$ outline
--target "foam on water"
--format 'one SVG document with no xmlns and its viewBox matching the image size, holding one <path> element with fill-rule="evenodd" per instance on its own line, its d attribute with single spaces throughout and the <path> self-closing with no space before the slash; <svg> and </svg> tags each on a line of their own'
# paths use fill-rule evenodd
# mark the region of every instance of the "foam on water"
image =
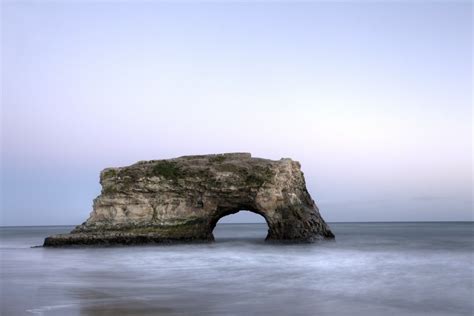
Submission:
<svg viewBox="0 0 474 316">
<path fill-rule="evenodd" d="M 2 315 L 235 315 L 250 314 L 301 315 L 471 315 L 473 311 L 473 223 L 352 223 L 331 225 L 337 241 L 312 244 L 284 245 L 267 244 L 263 241 L 267 229 L 265 224 L 221 224 L 215 228 L 216 243 L 208 244 L 99 248 L 69 248 L 64 249 L 30 248 L 41 243 L 44 236 L 69 231 L 69 227 L 0 228 L 0 235 Z"/>
</svg>

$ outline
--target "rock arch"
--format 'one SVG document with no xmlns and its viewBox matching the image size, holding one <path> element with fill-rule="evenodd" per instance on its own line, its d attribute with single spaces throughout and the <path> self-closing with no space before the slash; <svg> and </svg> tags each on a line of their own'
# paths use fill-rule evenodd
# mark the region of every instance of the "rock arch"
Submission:
<svg viewBox="0 0 474 316">
<path fill-rule="evenodd" d="M 299 163 L 287 158 L 276 161 L 252 157 L 247 152 L 215 155 L 187 156 L 166 160 L 143 161 L 127 167 L 105 169 L 101 173 L 100 181 L 102 185 L 101 195 L 94 200 L 93 211 L 87 221 L 77 227 L 69 234 L 57 235 L 46 238 L 44 246 L 57 246 L 77 244 L 132 244 L 152 242 L 189 241 L 210 241 L 214 240 L 212 231 L 220 218 L 244 209 L 263 215 L 269 228 L 266 240 L 300 242 L 309 242 L 334 236 L 307 191 L 303 174 Z"/>
</svg>

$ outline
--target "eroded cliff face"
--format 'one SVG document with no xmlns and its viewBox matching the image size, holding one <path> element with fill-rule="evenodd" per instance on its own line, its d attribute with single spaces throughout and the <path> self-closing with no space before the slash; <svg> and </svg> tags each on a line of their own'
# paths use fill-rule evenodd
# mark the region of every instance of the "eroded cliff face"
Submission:
<svg viewBox="0 0 474 316">
<path fill-rule="evenodd" d="M 165 160 L 142 161 L 127 167 L 105 169 L 101 172 L 100 179 L 102 187 L 101 195 L 94 200 L 93 210 L 88 220 L 74 229 L 70 234 L 57 235 L 46 238 L 44 246 L 80 245 L 95 244 L 132 244 L 153 242 L 188 241 L 214 241 L 212 232 L 218 220 L 224 216 L 243 210 L 253 211 L 263 216 L 269 226 L 267 240 L 302 242 L 309 242 L 334 236 L 322 218 L 317 207 L 307 191 L 303 174 L 299 163 L 287 158 L 276 161 L 252 157 L 247 152 L 215 155 L 188 156 Z"/>
</svg>

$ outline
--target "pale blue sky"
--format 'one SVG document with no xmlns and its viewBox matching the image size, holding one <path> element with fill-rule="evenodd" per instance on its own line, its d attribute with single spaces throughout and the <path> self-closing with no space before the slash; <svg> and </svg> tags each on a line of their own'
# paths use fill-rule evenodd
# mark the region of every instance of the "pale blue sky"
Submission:
<svg viewBox="0 0 474 316">
<path fill-rule="evenodd" d="M 2 1 L 2 106 L 1 225 L 79 224 L 86 219 L 91 209 L 92 199 L 99 194 L 98 174 L 104 167 L 129 165 L 139 160 L 168 158 L 183 155 L 242 151 L 269 158 L 291 157 L 301 162 L 310 192 L 328 221 L 472 220 L 472 2 L 298 2 L 223 3 L 213 2 L 55 2 Z M 244 215 L 233 220 L 254 220 Z"/>
</svg>

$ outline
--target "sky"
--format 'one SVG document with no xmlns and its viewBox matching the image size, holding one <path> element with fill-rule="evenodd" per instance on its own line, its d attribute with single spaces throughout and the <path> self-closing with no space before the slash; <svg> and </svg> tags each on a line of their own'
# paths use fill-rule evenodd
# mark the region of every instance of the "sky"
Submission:
<svg viewBox="0 0 474 316">
<path fill-rule="evenodd" d="M 255 2 L 209 2 L 3 1 L 1 5 L 1 206 L 0 225 L 70 225 L 83 223 L 92 209 L 92 200 L 100 194 L 99 173 L 103 168 L 129 165 L 140 160 L 171 158 L 184 155 L 232 152 L 251 152 L 253 156 L 274 159 L 289 157 L 301 163 L 309 191 L 326 221 L 444 221 L 473 220 L 472 149 L 472 29 L 473 4 L 469 1 L 445 1 Z M 226 221 L 262 221 L 257 214 L 241 212 Z"/>
</svg>

